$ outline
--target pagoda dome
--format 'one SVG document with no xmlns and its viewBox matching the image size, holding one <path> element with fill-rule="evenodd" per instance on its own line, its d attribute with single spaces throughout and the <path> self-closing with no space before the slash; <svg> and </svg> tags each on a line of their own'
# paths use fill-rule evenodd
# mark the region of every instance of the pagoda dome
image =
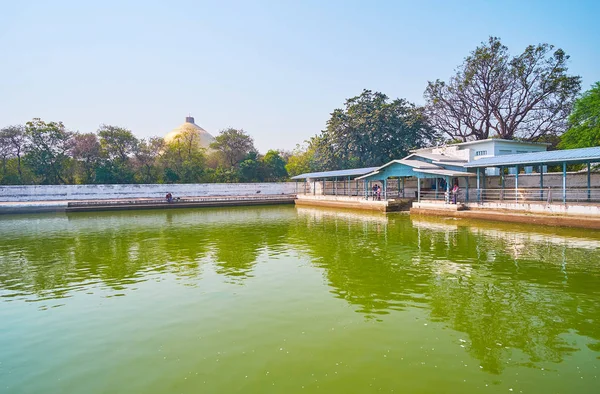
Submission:
<svg viewBox="0 0 600 394">
<path fill-rule="evenodd" d="M 198 137 L 199 141 L 199 145 L 203 148 L 209 148 L 210 144 L 215 141 L 215 138 L 208 132 L 196 124 L 193 117 L 188 116 L 183 124 L 169 132 L 164 138 L 164 141 L 168 144 L 176 140 L 178 136 L 190 131 L 196 133 Z"/>
</svg>

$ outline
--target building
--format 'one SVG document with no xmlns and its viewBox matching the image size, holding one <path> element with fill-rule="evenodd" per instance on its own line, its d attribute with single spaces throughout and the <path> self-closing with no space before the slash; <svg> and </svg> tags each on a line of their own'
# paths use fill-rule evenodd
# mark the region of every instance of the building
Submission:
<svg viewBox="0 0 600 394">
<path fill-rule="evenodd" d="M 183 136 L 187 134 L 191 134 L 198 138 L 199 144 L 202 148 L 208 149 L 211 143 L 215 141 L 215 138 L 207 131 L 196 124 L 194 118 L 195 117 L 187 116 L 184 123 L 167 134 L 164 138 L 166 143 L 170 143 L 175 141 Z"/>
<path fill-rule="evenodd" d="M 340 207 L 344 201 L 354 200 L 348 206 L 386 211 L 393 210 L 393 202 L 403 199 L 412 199 L 412 208 L 424 213 L 464 210 L 472 211 L 495 210 L 574 215 L 600 216 L 600 173 L 592 172 L 592 166 L 600 162 L 600 147 L 555 151 L 547 151 L 547 144 L 491 139 L 414 150 L 405 158 L 391 161 L 377 168 L 323 172 L 296 176 L 294 180 L 306 180 L 304 189 L 299 189 L 298 200 L 308 205 L 312 199 L 318 203 L 312 205 L 326 205 L 322 201 L 334 200 Z M 452 185 L 458 185 L 460 193 L 451 193 Z M 448 204 L 456 197 L 457 204 Z M 364 200 L 357 205 L 356 200 Z M 548 172 L 550 166 L 554 171 Z"/>
</svg>

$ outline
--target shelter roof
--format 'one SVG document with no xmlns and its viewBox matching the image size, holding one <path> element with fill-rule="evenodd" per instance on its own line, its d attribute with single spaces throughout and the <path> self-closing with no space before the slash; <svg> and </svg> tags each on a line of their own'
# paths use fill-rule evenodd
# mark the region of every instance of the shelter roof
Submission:
<svg viewBox="0 0 600 394">
<path fill-rule="evenodd" d="M 446 169 L 414 169 L 415 172 L 424 173 L 434 175 L 444 176 L 457 177 L 476 176 L 476 174 L 467 172 L 450 170 Z"/>
<path fill-rule="evenodd" d="M 366 168 L 360 168 L 340 170 L 320 172 L 306 173 L 295 176 L 291 178 L 292 180 L 303 179 L 328 178 L 343 177 L 363 175 L 374 171 L 379 167 L 368 167 Z"/>
<path fill-rule="evenodd" d="M 433 160 L 435 162 L 449 162 L 464 163 L 468 161 L 458 157 L 440 154 L 436 154 L 429 152 L 417 152 L 412 153 L 405 158 L 410 159 L 415 156 L 420 157 L 427 159 Z"/>
<path fill-rule="evenodd" d="M 596 147 L 564 150 L 537 152 L 505 155 L 479 159 L 464 164 L 464 167 L 471 168 L 479 168 L 505 166 L 543 164 L 560 163 L 564 162 L 571 163 L 579 163 L 591 161 L 600 161 L 600 146 Z"/>
<path fill-rule="evenodd" d="M 414 169 L 440 169 L 442 168 L 434 164 L 418 160 L 404 159 L 394 160 L 387 163 L 380 167 L 375 168 L 372 172 L 363 175 L 358 177 L 357 179 L 361 179 L 369 177 L 378 174 L 382 170 L 387 167 L 392 165 L 397 164 L 405 165 Z"/>
</svg>

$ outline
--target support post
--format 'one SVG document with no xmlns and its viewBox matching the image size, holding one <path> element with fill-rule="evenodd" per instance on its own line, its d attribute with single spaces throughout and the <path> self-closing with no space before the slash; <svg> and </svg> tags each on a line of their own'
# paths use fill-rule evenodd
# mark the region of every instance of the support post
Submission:
<svg viewBox="0 0 600 394">
<path fill-rule="evenodd" d="M 465 195 L 465 199 L 468 204 L 469 201 L 469 176 L 465 177 L 466 185 Z"/>
<path fill-rule="evenodd" d="M 519 170 L 519 166 L 517 165 L 516 164 L 515 182 L 515 201 L 518 202 L 518 182 Z"/>
<path fill-rule="evenodd" d="M 500 167 L 501 183 L 501 191 L 500 200 L 502 201 L 504 199 L 505 185 L 504 167 L 502 166 Z"/>
<path fill-rule="evenodd" d="M 563 192 L 562 190 L 563 199 L 563 203 L 566 204 L 566 183 L 567 177 L 566 162 L 563 162 L 563 175 L 562 184 Z"/>
<path fill-rule="evenodd" d="M 385 178 L 383 183 L 384 187 L 383 188 L 384 200 L 387 200 L 387 178 Z"/>
<path fill-rule="evenodd" d="M 544 192 L 544 180 L 543 176 L 544 176 L 543 172 L 544 170 L 544 166 L 542 165 L 539 166 L 540 178 L 540 201 L 542 201 L 544 200 L 543 196 Z"/>
<path fill-rule="evenodd" d="M 313 180 L 313 195 L 316 195 L 316 182 L 317 181 Z"/>
<path fill-rule="evenodd" d="M 445 203 L 449 203 L 451 201 L 452 197 L 450 194 L 450 186 L 451 178 L 449 177 L 445 177 L 446 183 L 446 187 L 445 196 L 447 196 L 448 200 L 447 202 L 445 197 Z"/>
<path fill-rule="evenodd" d="M 419 203 L 421 200 L 421 180 L 418 176 L 417 179 L 417 199 Z"/>
<path fill-rule="evenodd" d="M 587 165 L 587 198 L 588 202 L 591 201 L 591 162 L 588 162 Z"/>
<path fill-rule="evenodd" d="M 368 200 L 368 182 L 365 178 L 364 183 L 364 187 L 365 199 Z"/>
<path fill-rule="evenodd" d="M 480 168 L 478 168 L 476 169 L 477 173 L 477 202 L 481 202 L 481 198 L 480 181 Z"/>
<path fill-rule="evenodd" d="M 337 177 L 335 177 L 334 180 L 334 195 L 337 196 Z"/>
<path fill-rule="evenodd" d="M 402 177 L 402 198 L 405 198 L 405 179 L 406 178 Z"/>
</svg>

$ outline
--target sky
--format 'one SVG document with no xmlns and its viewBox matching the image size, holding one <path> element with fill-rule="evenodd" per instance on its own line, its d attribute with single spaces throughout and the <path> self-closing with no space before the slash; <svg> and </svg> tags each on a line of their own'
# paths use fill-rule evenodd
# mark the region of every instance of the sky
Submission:
<svg viewBox="0 0 600 394">
<path fill-rule="evenodd" d="M 226 127 L 242 128 L 254 138 L 256 147 L 263 153 L 272 148 L 289 150 L 324 129 L 331 112 L 365 89 L 383 92 L 391 98 L 404 98 L 417 104 L 424 104 L 423 92 L 429 80 L 447 80 L 465 57 L 490 36 L 498 36 L 513 55 L 521 52 L 529 44 L 550 43 L 570 55 L 569 72 L 582 77 L 583 91 L 600 79 L 600 2 L 594 1 L 391 1 L 313 0 L 181 1 L 35 1 L 0 0 L 0 127 L 24 123 L 35 117 L 48 121 L 61 121 L 72 131 L 95 132 L 102 123 L 130 128 L 138 137 L 163 136 L 184 121 L 188 113 L 195 117 L 196 123 L 214 135 Z"/>
</svg>

